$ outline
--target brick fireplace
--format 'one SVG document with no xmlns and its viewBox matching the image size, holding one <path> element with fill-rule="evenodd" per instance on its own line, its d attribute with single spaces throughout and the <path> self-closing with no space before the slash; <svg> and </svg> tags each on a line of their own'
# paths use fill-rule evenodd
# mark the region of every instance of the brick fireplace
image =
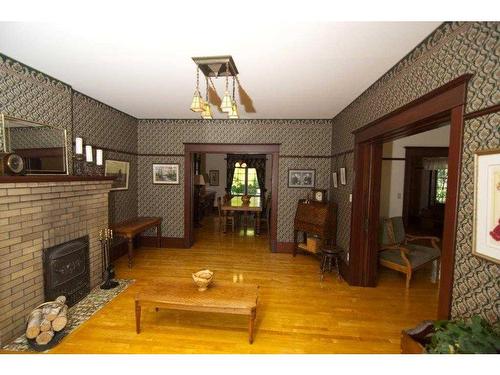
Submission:
<svg viewBox="0 0 500 375">
<path fill-rule="evenodd" d="M 23 332 L 26 318 L 30 311 L 44 300 L 43 250 L 69 241 L 88 236 L 89 245 L 90 287 L 96 286 L 101 280 L 101 255 L 97 231 L 108 226 L 108 193 L 111 187 L 111 180 L 103 178 L 74 177 L 70 176 L 51 177 L 47 176 L 11 178 L 0 177 L 0 347 Z"/>
</svg>

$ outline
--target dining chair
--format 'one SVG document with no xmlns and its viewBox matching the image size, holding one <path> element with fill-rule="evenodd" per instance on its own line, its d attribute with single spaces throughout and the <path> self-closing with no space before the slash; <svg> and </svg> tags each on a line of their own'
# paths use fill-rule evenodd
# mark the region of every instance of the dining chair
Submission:
<svg viewBox="0 0 500 375">
<path fill-rule="evenodd" d="M 271 202 L 271 197 L 272 196 L 268 195 L 265 200 L 265 203 L 263 207 L 264 211 L 264 215 L 261 215 L 261 224 L 265 224 L 266 225 L 266 229 L 269 233 L 270 227 L 270 222 Z"/>
<path fill-rule="evenodd" d="M 221 197 L 217 197 L 217 203 L 219 219 L 219 231 L 223 229 L 224 224 L 227 225 L 231 225 L 233 233 L 235 230 L 235 216 L 234 211 L 231 211 L 227 212 L 227 221 L 224 221 L 224 217 L 222 209 L 222 201 Z"/>
</svg>

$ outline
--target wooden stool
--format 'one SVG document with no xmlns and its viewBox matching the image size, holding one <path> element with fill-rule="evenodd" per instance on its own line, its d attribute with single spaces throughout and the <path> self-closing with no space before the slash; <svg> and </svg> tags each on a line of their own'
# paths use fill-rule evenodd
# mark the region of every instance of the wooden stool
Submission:
<svg viewBox="0 0 500 375">
<path fill-rule="evenodd" d="M 339 270 L 338 259 L 342 250 L 338 247 L 333 245 L 329 245 L 321 248 L 320 257 L 321 257 L 320 264 L 320 272 L 321 276 L 320 277 L 321 281 L 323 281 L 325 271 L 326 272 L 332 272 L 332 264 L 334 261 L 337 274 L 339 279 L 341 279 Z"/>
</svg>

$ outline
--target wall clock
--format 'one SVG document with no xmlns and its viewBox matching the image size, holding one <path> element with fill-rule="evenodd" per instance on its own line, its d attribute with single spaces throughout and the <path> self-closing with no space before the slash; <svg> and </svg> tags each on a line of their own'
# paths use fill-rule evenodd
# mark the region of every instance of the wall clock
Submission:
<svg viewBox="0 0 500 375">
<path fill-rule="evenodd" d="M 24 171 L 24 163 L 23 159 L 19 155 L 11 153 L 0 154 L 0 175 L 3 175 L 7 174 L 11 175 L 20 174 Z"/>
<path fill-rule="evenodd" d="M 313 201 L 322 202 L 326 202 L 326 189 L 312 189 L 312 199 Z"/>
</svg>

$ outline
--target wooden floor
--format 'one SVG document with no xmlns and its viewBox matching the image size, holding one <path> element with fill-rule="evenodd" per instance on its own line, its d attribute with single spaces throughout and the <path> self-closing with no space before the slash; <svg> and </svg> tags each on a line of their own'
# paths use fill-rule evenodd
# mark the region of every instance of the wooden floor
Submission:
<svg viewBox="0 0 500 375">
<path fill-rule="evenodd" d="M 318 262 L 313 256 L 299 255 L 294 259 L 290 254 L 275 254 L 268 252 L 268 236 L 254 236 L 253 231 L 220 234 L 213 218 L 207 218 L 197 233 L 196 245 L 190 249 L 168 249 L 142 248 L 137 251 L 133 268 L 129 271 L 126 258 L 119 259 L 116 265 L 118 277 L 136 279 L 135 283 L 62 341 L 51 353 L 398 353 L 400 329 L 411 327 L 424 319 L 434 318 L 437 310 L 437 285 L 429 282 L 430 270 L 417 271 L 410 290 L 405 289 L 404 275 L 385 269 L 381 269 L 379 286 L 375 288 L 350 287 L 330 274 L 321 283 L 318 274 Z M 260 292 L 254 344 L 250 345 L 247 340 L 247 318 L 218 314 L 143 310 L 141 334 L 135 334 L 134 307 L 133 298 L 137 288 L 165 277 L 190 277 L 191 273 L 203 268 L 214 270 L 216 279 L 259 284 Z"/>
</svg>

